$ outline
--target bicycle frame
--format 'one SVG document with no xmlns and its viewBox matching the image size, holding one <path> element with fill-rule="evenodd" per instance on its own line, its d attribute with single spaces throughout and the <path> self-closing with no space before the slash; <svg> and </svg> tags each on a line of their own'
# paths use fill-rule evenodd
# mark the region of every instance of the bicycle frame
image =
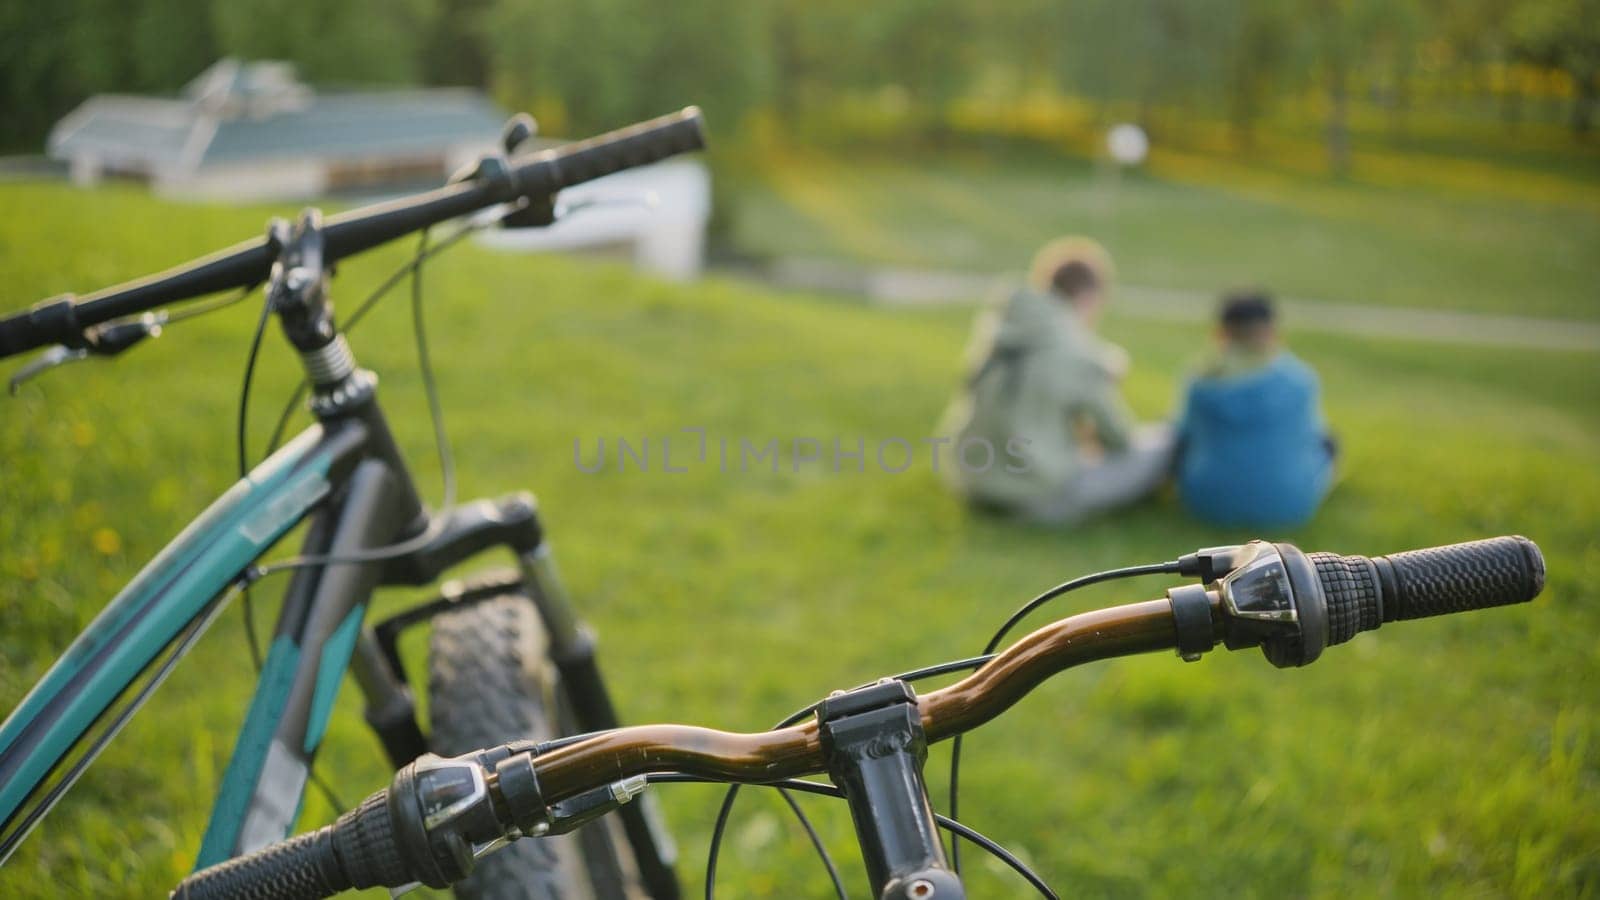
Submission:
<svg viewBox="0 0 1600 900">
<path fill-rule="evenodd" d="M 0 319 L 0 357 L 52 346 L 68 360 L 93 352 L 110 358 L 157 332 L 155 319 L 120 321 L 170 303 L 267 282 L 267 302 L 305 366 L 318 424 L 272 455 L 217 499 L 109 602 L 0 725 L 0 865 L 63 795 L 215 618 L 225 592 L 289 531 L 309 519 L 302 565 L 296 567 L 198 855 L 200 868 L 282 838 L 292 829 L 344 672 L 352 669 L 367 699 L 367 718 L 397 767 L 427 749 L 393 645 L 398 630 L 466 599 L 446 597 L 371 629 L 362 622 L 373 590 L 381 584 L 428 584 L 447 568 L 499 545 L 516 553 L 520 575 L 499 585 L 526 594 L 538 609 L 570 716 L 582 730 L 605 730 L 619 724 L 595 662 L 593 637 L 570 609 L 545 546 L 531 497 L 522 494 L 426 514 L 377 404 L 374 377 L 358 368 L 335 324 L 325 290 L 335 262 L 413 232 L 502 203 L 537 210 L 565 187 L 705 146 L 700 112 L 692 108 L 524 159 L 488 153 L 468 176 L 432 192 L 339 215 L 324 226 L 319 212 L 308 208 L 294 227 L 275 219 L 265 236 L 165 273 L 81 298 L 61 297 Z M 635 804 L 622 818 L 643 880 L 656 898 L 678 896 L 670 842 Z M 516 225 L 549 224 L 525 214 Z"/>
<path fill-rule="evenodd" d="M 4 823 L 8 853 L 100 750 L 94 746 L 53 789 L 47 783 L 117 702 L 185 630 L 201 621 L 218 596 L 289 531 L 312 515 L 306 546 L 308 554 L 375 545 L 394 539 L 395 513 L 415 498 L 404 469 L 373 454 L 372 425 L 358 417 L 313 425 L 242 478 L 187 527 L 102 610 L 0 727 L 0 821 Z M 212 816 L 199 860 L 215 862 L 286 833 L 298 808 L 309 761 L 320 743 L 343 672 L 348 667 L 377 569 L 375 565 L 312 567 L 296 572 Z M 23 815 L 30 797 L 42 801 Z"/>
<path fill-rule="evenodd" d="M 445 609 L 516 589 L 526 594 L 538 609 L 564 696 L 579 731 L 612 729 L 620 724 L 596 662 L 594 638 L 572 609 L 553 565 L 532 497 L 524 493 L 465 503 L 429 516 L 421 504 L 371 387 L 333 408 L 318 409 L 318 421 L 237 482 L 173 540 L 89 625 L 0 727 L 0 864 L 53 806 L 211 620 L 220 595 L 292 529 L 309 519 L 301 556 L 344 558 L 294 568 L 262 669 L 213 806 L 195 867 L 202 868 L 285 838 L 297 820 L 310 771 L 345 671 L 353 672 L 366 700 L 366 717 L 396 768 L 428 749 L 394 647 L 398 632 Z M 402 613 L 374 628 L 364 622 L 369 599 L 379 585 L 428 585 L 448 569 L 499 546 L 515 554 L 519 572 L 476 597 L 448 596 Z M 678 897 L 671 841 L 638 803 L 623 814 L 624 830 L 648 889 L 657 899 Z M 353 555 L 405 541 L 406 552 L 352 560 Z M 143 689 L 135 686 L 154 668 Z"/>
<path fill-rule="evenodd" d="M 321 743 L 344 672 L 351 667 L 367 604 L 381 576 L 381 562 L 306 567 L 294 571 L 252 699 L 219 790 L 199 855 L 199 864 L 220 861 L 289 833 L 298 815 L 313 756 Z M 369 454 L 371 433 L 354 436 L 346 448 L 331 448 L 334 461 L 349 467 L 328 503 L 317 511 L 297 508 L 299 517 L 311 516 L 303 550 L 306 555 L 344 554 L 392 542 L 407 523 L 406 506 L 421 513 L 407 475 L 381 454 Z M 359 678 L 372 703 L 371 674 Z M 285 507 L 300 507 L 292 494 Z M 370 669 L 370 662 L 355 660 L 358 667 Z"/>
</svg>

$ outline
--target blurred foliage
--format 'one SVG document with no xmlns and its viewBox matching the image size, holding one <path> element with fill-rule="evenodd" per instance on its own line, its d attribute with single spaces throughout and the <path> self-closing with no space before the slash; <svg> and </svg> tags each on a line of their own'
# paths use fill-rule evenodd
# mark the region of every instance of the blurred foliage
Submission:
<svg viewBox="0 0 1600 900">
<path fill-rule="evenodd" d="M 697 102 L 731 119 L 767 95 L 768 11 L 763 5 L 686 0 L 672 4 L 669 15 L 649 0 L 500 0 L 485 14 L 481 50 L 490 61 L 493 88 L 508 106 L 532 109 L 549 132 L 585 131 L 611 127 Z"/>
<path fill-rule="evenodd" d="M 1529 116 L 1562 117 L 1579 136 L 1589 134 L 1600 88 L 1600 0 L 1076 0 L 1070 3 L 1029 0 L 997 5 L 970 0 L 885 0 L 865 5 L 834 0 L 679 0 L 668 7 L 639 0 L 285 0 L 64 0 L 0 6 L 0 104 L 10 119 L 3 141 L 19 148 L 36 149 L 52 122 L 90 94 L 105 91 L 172 92 L 222 54 L 292 59 L 313 83 L 416 82 L 477 85 L 511 106 L 532 108 L 553 132 L 578 132 L 612 126 L 690 102 L 701 102 L 729 135 L 746 123 L 848 122 L 852 108 L 873 107 L 905 135 L 937 138 L 948 131 L 951 108 L 963 99 L 1008 108 L 1040 95 L 1083 98 L 1098 119 L 1129 116 L 1166 135 L 1180 134 L 1196 119 L 1225 117 L 1238 147 L 1249 147 L 1258 120 L 1311 99 L 1323 113 L 1328 163 L 1339 172 L 1349 163 L 1347 120 L 1357 102 L 1388 109 L 1398 132 L 1418 104 L 1489 103 L 1510 124 Z"/>
</svg>

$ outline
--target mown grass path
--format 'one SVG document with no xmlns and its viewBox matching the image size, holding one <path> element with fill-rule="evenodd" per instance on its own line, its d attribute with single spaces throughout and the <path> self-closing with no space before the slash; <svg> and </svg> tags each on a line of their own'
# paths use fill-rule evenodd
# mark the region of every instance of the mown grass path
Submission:
<svg viewBox="0 0 1600 900">
<path fill-rule="evenodd" d="M 1113 185 L 1091 164 L 1069 158 L 1002 163 L 982 156 L 901 160 L 866 154 L 844 158 L 774 154 L 742 183 L 732 228 L 739 246 L 767 256 L 829 259 L 861 265 L 990 273 L 1025 267 L 1033 249 L 1059 234 L 1089 234 L 1108 245 L 1127 283 L 1207 294 L 1238 285 L 1263 285 L 1285 296 L 1324 301 L 1595 321 L 1600 313 L 1600 203 L 1584 168 L 1572 172 L 1563 202 L 1549 202 L 1544 187 L 1555 175 L 1538 175 L 1539 190 L 1500 191 L 1486 173 L 1481 183 L 1465 176 L 1445 181 L 1380 177 L 1343 182 L 1289 169 L 1250 168 L 1210 156 L 1168 153 L 1155 159 L 1154 174 L 1133 173 Z"/>
<path fill-rule="evenodd" d="M 1600 323 L 1506 314 L 1475 313 L 1275 297 L 1286 327 L 1293 333 L 1316 332 L 1379 338 L 1553 350 L 1600 351 Z M 819 260 L 777 260 L 756 271 L 757 278 L 783 288 L 844 294 L 891 306 L 970 305 L 1022 281 L 1022 272 L 1003 276 L 979 275 L 947 270 L 867 267 Z M 1114 300 L 1118 313 L 1139 318 L 1182 323 L 1211 323 L 1214 319 L 1218 297 L 1201 292 L 1122 284 L 1116 287 Z"/>
</svg>

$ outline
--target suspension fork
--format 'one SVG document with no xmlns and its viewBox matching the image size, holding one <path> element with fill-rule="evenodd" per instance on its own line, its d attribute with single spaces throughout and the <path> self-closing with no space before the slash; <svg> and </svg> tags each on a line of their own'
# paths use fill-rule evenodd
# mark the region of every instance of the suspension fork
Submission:
<svg viewBox="0 0 1600 900">
<path fill-rule="evenodd" d="M 541 615 L 550 639 L 550 654 L 580 733 L 618 728 L 621 724 L 599 669 L 594 631 L 575 616 L 547 543 L 542 542 L 531 551 L 519 554 L 519 567 Z M 676 900 L 682 893 L 673 866 L 677 851 L 660 817 L 652 795 L 646 794 L 616 811 L 647 890 L 655 900 Z"/>
<path fill-rule="evenodd" d="M 446 610 L 490 599 L 521 586 L 534 604 L 547 635 L 549 656 L 559 675 L 559 685 L 578 732 L 616 729 L 621 723 L 598 665 L 596 634 L 579 618 L 561 578 L 531 494 L 518 493 L 492 501 L 477 501 L 446 512 L 435 528 L 439 535 L 420 550 L 388 562 L 382 582 L 392 585 L 425 585 L 435 580 L 447 569 L 488 549 L 503 545 L 517 556 L 517 576 L 488 579 L 451 586 L 442 597 L 381 621 L 357 647 L 356 675 L 365 690 L 371 680 L 367 715 L 395 766 L 403 765 L 426 750 L 426 741 L 419 727 L 397 647 L 399 633 Z M 654 809 L 653 798 L 647 795 L 617 811 L 645 887 L 655 900 L 676 900 L 682 893 L 672 867 L 677 851 Z"/>
<path fill-rule="evenodd" d="M 594 731 L 620 727 L 620 721 L 599 670 L 597 659 L 597 641 L 594 631 L 577 617 L 556 566 L 548 544 L 543 542 L 531 550 L 518 555 L 518 563 L 520 574 L 538 609 L 549 639 L 549 654 L 558 671 L 577 726 L 582 731 Z"/>
</svg>

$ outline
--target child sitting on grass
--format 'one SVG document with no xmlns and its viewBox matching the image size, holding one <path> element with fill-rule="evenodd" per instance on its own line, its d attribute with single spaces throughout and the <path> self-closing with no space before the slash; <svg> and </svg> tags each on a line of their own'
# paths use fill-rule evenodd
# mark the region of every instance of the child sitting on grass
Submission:
<svg viewBox="0 0 1600 900">
<path fill-rule="evenodd" d="M 1276 330 L 1273 300 L 1263 292 L 1237 292 L 1227 295 L 1221 304 L 1217 354 L 1204 364 L 1188 384 L 1177 426 L 1177 482 L 1183 502 L 1198 517 L 1219 526 L 1291 526 L 1310 520 L 1331 485 L 1336 448 L 1320 409 L 1320 386 L 1315 372 L 1282 345 Z"/>
<path fill-rule="evenodd" d="M 1029 284 L 1005 296 L 981 317 L 971 348 L 972 367 L 966 385 L 947 412 L 942 432 L 948 436 L 953 458 L 942 469 L 953 486 L 975 506 L 1046 524 L 1070 525 L 1131 504 L 1152 493 L 1169 475 L 1172 435 L 1166 424 L 1139 425 L 1123 403 L 1119 383 L 1128 365 L 1125 352 L 1099 337 L 1095 327 L 1111 287 L 1111 261 L 1100 245 L 1083 238 L 1064 238 L 1044 247 L 1036 257 Z"/>
</svg>

